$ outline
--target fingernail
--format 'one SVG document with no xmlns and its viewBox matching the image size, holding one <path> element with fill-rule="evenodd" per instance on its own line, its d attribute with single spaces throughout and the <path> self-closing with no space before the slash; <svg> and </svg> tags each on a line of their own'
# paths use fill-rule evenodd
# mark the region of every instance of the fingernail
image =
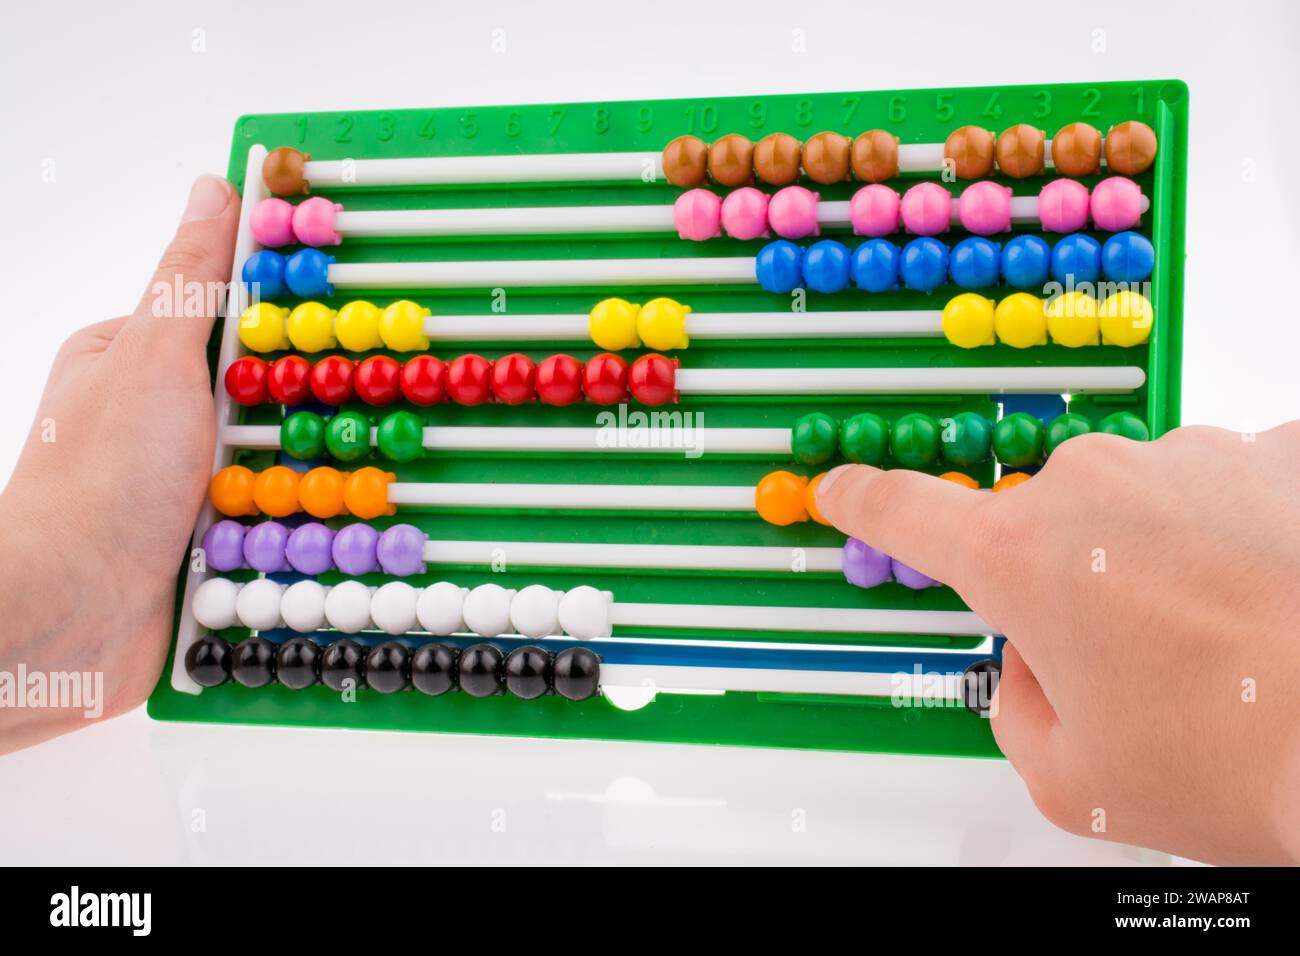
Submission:
<svg viewBox="0 0 1300 956">
<path fill-rule="evenodd" d="M 838 480 L 841 475 L 856 466 L 850 464 L 845 464 L 836 467 L 824 474 L 819 483 L 816 494 L 818 502 L 821 502 L 828 493 L 834 482 Z"/>
<path fill-rule="evenodd" d="M 213 218 L 221 214 L 228 207 L 232 189 L 225 180 L 217 176 L 205 174 L 197 179 L 193 184 L 181 223 Z"/>
</svg>

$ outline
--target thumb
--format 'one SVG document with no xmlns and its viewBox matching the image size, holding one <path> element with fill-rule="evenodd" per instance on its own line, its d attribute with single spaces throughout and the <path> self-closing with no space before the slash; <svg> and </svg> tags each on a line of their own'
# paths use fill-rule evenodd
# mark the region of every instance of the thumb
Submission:
<svg viewBox="0 0 1300 956">
<path fill-rule="evenodd" d="M 218 312 L 224 306 L 230 279 L 240 204 L 234 189 L 225 179 L 205 174 L 194 182 L 177 232 L 165 252 L 139 304 L 127 323 L 128 329 L 179 338 L 190 344 L 205 345 Z"/>
</svg>

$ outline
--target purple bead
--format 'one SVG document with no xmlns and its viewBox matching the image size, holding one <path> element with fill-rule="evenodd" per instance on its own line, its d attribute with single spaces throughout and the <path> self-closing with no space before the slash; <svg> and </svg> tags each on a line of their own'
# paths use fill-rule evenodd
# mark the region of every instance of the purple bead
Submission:
<svg viewBox="0 0 1300 956">
<path fill-rule="evenodd" d="M 216 522 L 208 529 L 201 541 L 207 565 L 214 570 L 224 572 L 235 570 L 244 567 L 243 543 L 247 528 L 237 521 L 227 519 Z"/>
<path fill-rule="evenodd" d="M 896 559 L 892 559 L 892 570 L 894 578 L 897 582 L 909 588 L 919 590 L 940 585 L 938 581 L 912 568 Z"/>
<path fill-rule="evenodd" d="M 285 557 L 294 570 L 304 574 L 317 575 L 330 570 L 334 567 L 332 553 L 333 531 L 320 522 L 310 522 L 297 527 L 290 533 L 285 550 Z"/>
<path fill-rule="evenodd" d="M 332 543 L 332 555 L 335 564 L 340 571 L 350 575 L 361 575 L 373 572 L 378 569 L 376 550 L 379 534 L 374 528 L 362 523 L 355 523 L 346 526 L 336 533 Z"/>
<path fill-rule="evenodd" d="M 390 527 L 381 534 L 377 546 L 377 558 L 385 573 L 397 576 L 407 576 L 424 573 L 426 568 L 423 558 L 424 545 L 427 540 L 426 534 L 410 524 L 401 524 Z"/>
<path fill-rule="evenodd" d="M 272 573 L 289 570 L 289 566 L 285 559 L 285 550 L 289 532 L 285 526 L 275 521 L 267 521 L 252 526 L 244 538 L 243 548 L 245 561 L 253 569 L 266 573 Z"/>
<path fill-rule="evenodd" d="M 891 562 L 889 557 L 880 551 L 855 538 L 849 538 L 844 545 L 842 555 L 842 567 L 845 578 L 850 583 L 862 588 L 872 588 L 889 581 L 891 574 Z"/>
</svg>

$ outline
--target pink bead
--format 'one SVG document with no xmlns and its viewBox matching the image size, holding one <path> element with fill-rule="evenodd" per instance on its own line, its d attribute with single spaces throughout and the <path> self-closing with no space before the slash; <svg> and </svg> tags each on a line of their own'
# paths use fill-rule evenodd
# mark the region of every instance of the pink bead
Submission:
<svg viewBox="0 0 1300 956">
<path fill-rule="evenodd" d="M 1044 230 L 1063 234 L 1081 231 L 1087 227 L 1090 205 L 1088 188 L 1076 180 L 1062 177 L 1053 180 L 1041 190 L 1038 200 L 1038 215 Z"/>
<path fill-rule="evenodd" d="M 992 181 L 984 180 L 967 186 L 958 199 L 958 214 L 963 227 L 973 234 L 986 236 L 1011 230 L 1011 189 Z"/>
<path fill-rule="evenodd" d="M 253 237 L 262 246 L 273 248 L 290 244 L 295 241 L 292 225 L 294 206 L 282 198 L 270 198 L 262 201 L 253 209 L 249 222 Z"/>
<path fill-rule="evenodd" d="M 674 224 L 682 240 L 701 241 L 720 237 L 721 201 L 717 195 L 705 189 L 690 189 L 678 197 L 674 205 Z"/>
<path fill-rule="evenodd" d="M 333 203 L 322 197 L 312 197 L 297 205 L 293 215 L 293 230 L 299 242 L 311 246 L 336 245 L 341 242 L 342 237 L 335 229 L 336 214 L 343 209 L 342 205 Z"/>
<path fill-rule="evenodd" d="M 1091 197 L 1091 213 L 1093 221 L 1098 229 L 1115 232 L 1131 229 L 1139 224 L 1143 210 L 1143 198 L 1140 187 L 1130 179 L 1118 176 L 1112 176 L 1102 180 L 1094 187 Z"/>
<path fill-rule="evenodd" d="M 935 182 L 923 182 L 910 187 L 903 195 L 900 206 L 901 220 L 907 231 L 916 235 L 929 236 L 947 232 L 950 227 L 952 215 L 952 197 L 948 191 Z"/>
<path fill-rule="evenodd" d="M 817 216 L 819 195 L 801 186 L 788 186 L 781 189 L 772 196 L 768 209 L 768 218 L 772 231 L 783 238 L 795 239 L 818 235 L 819 231 Z"/>
<path fill-rule="evenodd" d="M 768 195 L 753 187 L 743 187 L 728 194 L 721 204 L 721 217 L 722 227 L 726 234 L 734 238 L 746 240 L 768 236 L 768 213 L 769 199 Z"/>
<path fill-rule="evenodd" d="M 855 235 L 878 238 L 897 232 L 899 228 L 900 208 L 900 197 L 896 191 L 882 184 L 875 183 L 864 186 L 856 192 L 850 201 L 850 220 Z"/>
</svg>

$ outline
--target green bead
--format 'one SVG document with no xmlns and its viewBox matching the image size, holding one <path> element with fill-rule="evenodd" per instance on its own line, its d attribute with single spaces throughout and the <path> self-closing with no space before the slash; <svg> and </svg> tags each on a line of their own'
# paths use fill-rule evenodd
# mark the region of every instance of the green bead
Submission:
<svg viewBox="0 0 1300 956">
<path fill-rule="evenodd" d="M 1044 443 L 1044 428 L 1040 419 L 1022 412 L 1004 417 L 994 425 L 992 433 L 992 445 L 995 455 L 1002 464 L 1013 467 L 1026 467 L 1039 464 L 1042 459 Z"/>
<path fill-rule="evenodd" d="M 367 456 L 370 452 L 370 442 L 371 422 L 367 416 L 358 411 L 342 411 L 335 415 L 330 421 L 325 433 L 325 445 L 331 455 L 340 461 L 353 462 Z"/>
<path fill-rule="evenodd" d="M 890 450 L 895 460 L 904 467 L 916 469 L 930 468 L 938 460 L 940 441 L 940 428 L 934 418 L 922 413 L 911 413 L 902 416 L 893 423 L 890 439 Z"/>
<path fill-rule="evenodd" d="M 422 456 L 423 452 L 423 424 L 419 416 L 409 411 L 402 410 L 394 412 L 384 417 L 380 422 L 377 429 L 376 443 L 380 455 L 395 462 L 410 462 Z"/>
<path fill-rule="evenodd" d="M 831 460 L 835 453 L 839 427 L 835 419 L 823 412 L 813 412 L 800 417 L 791 430 L 791 445 L 794 459 L 799 463 L 812 466 L 822 464 Z"/>
<path fill-rule="evenodd" d="M 325 446 L 325 421 L 320 415 L 309 411 L 297 411 L 287 416 L 282 422 L 280 428 L 280 444 L 282 451 L 290 457 L 299 460 L 308 460 L 322 456 Z"/>
<path fill-rule="evenodd" d="M 971 466 L 985 461 L 989 458 L 991 445 L 992 423 L 985 417 L 973 412 L 962 412 L 941 421 L 942 430 L 941 435 L 943 456 L 949 462 L 963 466 Z"/>
<path fill-rule="evenodd" d="M 878 466 L 884 463 L 888 446 L 889 430 L 887 422 L 879 415 L 867 411 L 853 416 L 842 423 L 839 436 L 839 446 L 842 455 L 848 462 Z"/>
<path fill-rule="evenodd" d="M 1090 421 L 1084 416 L 1074 413 L 1065 413 L 1052 420 L 1047 427 L 1045 435 L 1045 452 L 1049 456 L 1056 450 L 1059 445 L 1070 438 L 1089 433 L 1092 429 Z"/>
<path fill-rule="evenodd" d="M 1102 433 L 1116 435 L 1136 441 L 1150 441 L 1150 432 L 1145 422 L 1132 412 L 1124 411 L 1119 411 L 1105 417 L 1099 424 L 1098 430 Z"/>
</svg>

